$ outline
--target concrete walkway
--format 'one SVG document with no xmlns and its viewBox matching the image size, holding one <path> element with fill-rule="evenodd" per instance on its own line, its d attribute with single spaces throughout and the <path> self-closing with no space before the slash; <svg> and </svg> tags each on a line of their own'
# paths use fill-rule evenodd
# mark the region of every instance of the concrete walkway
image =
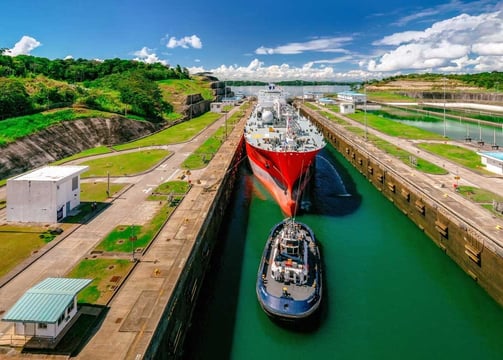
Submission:
<svg viewBox="0 0 503 360">
<path fill-rule="evenodd" d="M 62 277 L 68 272 L 102 240 L 102 238 L 119 225 L 140 225 L 150 220 L 159 207 L 159 202 L 145 201 L 153 189 L 162 183 L 177 178 L 181 173 L 180 164 L 220 127 L 225 126 L 225 120 L 238 108 L 223 116 L 188 142 L 166 147 L 175 153 L 151 171 L 138 176 L 123 178 L 113 178 L 114 182 L 131 184 L 128 190 L 113 200 L 110 206 L 87 223 L 80 225 L 54 247 L 26 268 L 0 289 L 0 311 L 8 311 L 26 290 L 48 277 Z M 125 359 L 129 350 L 136 338 L 139 329 L 135 326 L 135 331 L 114 331 L 115 337 L 110 334 L 106 336 L 95 336 L 91 342 L 81 353 L 78 358 L 89 359 Z M 143 274 L 144 279 L 130 284 L 147 284 L 153 282 L 154 292 L 163 291 L 160 285 L 174 262 L 179 260 L 179 247 L 174 240 L 170 249 L 157 252 L 149 250 L 146 254 L 141 267 L 137 266 L 134 272 Z M 117 319 L 126 319 L 129 311 L 133 308 L 142 290 L 133 288 L 132 295 L 127 296 L 129 281 L 120 290 L 121 296 L 114 299 L 107 317 L 112 316 L 116 328 L 122 324 L 116 322 Z M 191 181 L 200 183 L 200 188 L 215 180 L 207 176 L 204 170 L 191 171 Z M 0 321 L 0 339 L 3 334 L 8 334 L 13 324 Z M 157 323 L 152 320 L 148 327 L 151 332 Z M 99 330 L 107 334 L 106 321 Z M 154 269 L 164 269 L 158 276 L 154 274 Z M 242 135 L 242 129 L 237 128 L 238 135 Z M 172 235 L 164 235 L 164 239 L 168 239 Z M 170 279 L 172 284 L 176 283 L 176 279 Z M 142 272 L 137 270 L 143 268 Z"/>
</svg>

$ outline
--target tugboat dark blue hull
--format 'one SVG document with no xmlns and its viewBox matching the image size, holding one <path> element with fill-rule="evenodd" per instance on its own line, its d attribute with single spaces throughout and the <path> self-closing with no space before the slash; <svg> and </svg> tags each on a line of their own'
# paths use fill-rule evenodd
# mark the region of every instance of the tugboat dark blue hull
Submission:
<svg viewBox="0 0 503 360">
<path fill-rule="evenodd" d="M 272 318 L 287 321 L 294 321 L 309 318 L 318 310 L 322 299 L 322 270 L 321 255 L 313 231 L 306 225 L 290 219 L 286 219 L 275 225 L 271 231 L 264 249 L 257 276 L 256 290 L 258 301 L 265 312 Z"/>
</svg>

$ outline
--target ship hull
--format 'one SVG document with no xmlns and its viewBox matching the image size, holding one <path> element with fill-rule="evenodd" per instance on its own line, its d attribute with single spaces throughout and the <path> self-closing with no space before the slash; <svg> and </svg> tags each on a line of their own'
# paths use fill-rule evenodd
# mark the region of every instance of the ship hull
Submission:
<svg viewBox="0 0 503 360">
<path fill-rule="evenodd" d="M 321 149 L 317 149 L 307 152 L 296 152 L 292 151 L 280 152 L 270 151 L 257 148 L 246 142 L 246 150 L 252 171 L 257 178 L 272 195 L 286 216 L 293 216 L 298 212 L 299 202 L 303 191 L 310 180 L 314 166 L 315 157 Z"/>
</svg>

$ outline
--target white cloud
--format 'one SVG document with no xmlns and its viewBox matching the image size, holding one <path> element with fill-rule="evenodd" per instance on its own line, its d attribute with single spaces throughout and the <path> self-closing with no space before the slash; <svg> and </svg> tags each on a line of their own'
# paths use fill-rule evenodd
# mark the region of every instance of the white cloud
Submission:
<svg viewBox="0 0 503 360">
<path fill-rule="evenodd" d="M 28 36 L 25 35 L 18 41 L 12 49 L 9 49 L 3 54 L 12 56 L 23 55 L 29 55 L 31 51 L 40 46 L 42 44 L 41 43 L 32 37 Z"/>
<path fill-rule="evenodd" d="M 221 80 L 252 80 L 271 81 L 275 82 L 283 80 L 313 80 L 352 81 L 358 81 L 365 77 L 370 78 L 369 74 L 362 70 L 349 71 L 345 72 L 336 72 L 332 66 L 315 67 L 313 62 L 309 62 L 300 67 L 294 67 L 287 64 L 265 66 L 264 62 L 254 58 L 247 66 L 239 66 L 235 65 L 231 66 L 222 65 L 217 68 L 209 70 L 202 67 L 196 67 L 188 68 L 191 74 L 202 72 L 211 72 L 215 76 Z M 374 78 L 380 75 L 373 73 Z"/>
<path fill-rule="evenodd" d="M 159 59 L 159 58 L 156 53 L 154 53 L 152 49 L 150 49 L 147 47 L 143 47 L 142 49 L 137 51 L 132 54 L 136 56 L 134 60 L 147 63 L 149 64 L 156 63 L 160 63 L 167 66 L 168 62 L 165 60 Z"/>
<path fill-rule="evenodd" d="M 255 52 L 258 55 L 287 54 L 299 54 L 310 51 L 313 52 L 335 52 L 346 53 L 348 52 L 340 47 L 353 39 L 350 37 L 334 37 L 332 38 L 321 38 L 312 40 L 305 42 L 296 42 L 283 45 L 274 48 L 270 48 L 262 46 L 256 49 Z"/>
<path fill-rule="evenodd" d="M 464 14 L 445 20 L 437 22 L 423 31 L 408 31 L 389 35 L 374 43 L 374 45 L 397 46 L 393 49 L 388 50 L 382 55 L 368 62 L 367 69 L 371 71 L 382 71 L 386 72 L 406 70 L 465 71 L 485 69 L 490 70 L 502 70 L 500 59 L 487 58 L 488 56 L 495 57 L 503 55 L 503 10 L 474 16 Z"/>
<path fill-rule="evenodd" d="M 197 35 L 193 35 L 191 36 L 186 36 L 178 40 L 174 37 L 170 37 L 166 46 L 169 48 L 173 48 L 178 47 L 186 48 L 193 47 L 191 48 L 201 49 L 202 47 L 202 43 L 200 39 Z"/>
</svg>

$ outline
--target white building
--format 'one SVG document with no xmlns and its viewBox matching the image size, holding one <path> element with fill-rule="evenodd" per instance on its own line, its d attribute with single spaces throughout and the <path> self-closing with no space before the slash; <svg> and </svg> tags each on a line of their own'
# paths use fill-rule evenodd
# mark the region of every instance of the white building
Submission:
<svg viewBox="0 0 503 360">
<path fill-rule="evenodd" d="M 65 217 L 69 215 L 70 211 L 80 204 L 80 174 L 88 170 L 89 166 L 47 166 L 42 168 L 23 174 L 7 180 L 7 221 L 18 222 L 35 222 L 56 223 L 60 221 Z"/>
<path fill-rule="evenodd" d="M 221 102 L 212 102 L 210 105 L 210 111 L 216 113 L 221 113 L 223 110 L 224 104 Z"/>
<path fill-rule="evenodd" d="M 363 94 L 351 91 L 346 91 L 342 92 L 337 93 L 337 99 L 342 101 L 351 102 L 358 104 L 365 103 L 367 99 L 366 94 Z"/>
<path fill-rule="evenodd" d="M 89 284 L 93 280 L 89 279 L 57 278 L 47 278 L 30 289 L 29 289 L 3 317 L 2 321 L 10 322 L 14 323 L 14 334 L 29 337 L 33 337 L 39 340 L 31 343 L 39 344 L 38 347 L 45 347 L 54 348 L 64 335 L 78 315 L 77 298 L 77 294 Z"/>
<path fill-rule="evenodd" d="M 355 107 L 354 103 L 350 102 L 342 102 L 339 104 L 340 108 L 340 113 L 343 114 L 350 114 L 355 113 Z"/>
<path fill-rule="evenodd" d="M 500 175 L 503 175 L 503 152 L 480 152 L 478 153 L 481 157 L 481 161 L 483 165 L 485 165 L 487 170 Z"/>
</svg>

